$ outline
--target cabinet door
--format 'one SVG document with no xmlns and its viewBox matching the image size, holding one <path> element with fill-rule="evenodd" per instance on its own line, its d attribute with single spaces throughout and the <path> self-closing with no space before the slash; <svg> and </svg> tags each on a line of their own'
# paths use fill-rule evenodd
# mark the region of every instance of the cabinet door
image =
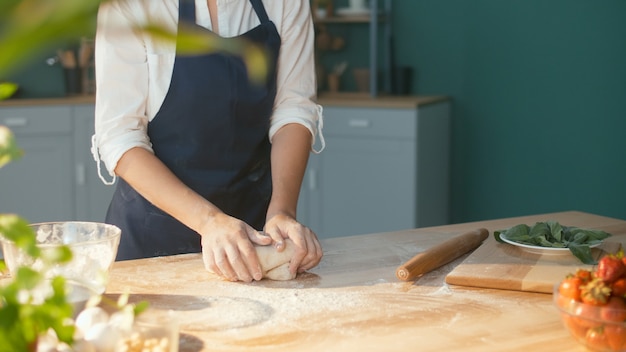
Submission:
<svg viewBox="0 0 626 352">
<path fill-rule="evenodd" d="M 25 152 L 22 157 L 0 169 L 0 213 L 16 213 L 31 222 L 56 221 L 73 220 L 75 212 L 73 151 L 73 131 L 70 107 L 27 107 L 23 108 L 0 108 L 0 123 L 12 129 L 19 147 Z"/>
<path fill-rule="evenodd" d="M 311 191 L 311 227 L 322 238 L 398 230 L 415 227 L 415 159 L 415 110 L 393 110 L 350 108 L 326 108 L 325 121 L 326 148 L 321 154 L 316 167 L 308 171 L 316 175 L 316 189 Z"/>
<path fill-rule="evenodd" d="M 115 185 L 105 185 L 98 176 L 97 165 L 92 156 L 91 151 L 91 138 L 94 133 L 94 105 L 92 104 L 74 106 L 74 112 L 76 131 L 75 142 L 77 177 L 76 193 L 77 211 L 77 218 L 81 220 L 88 221 L 103 222 L 115 188 Z M 111 179 L 103 164 L 101 164 L 102 172 L 106 180 Z"/>
<path fill-rule="evenodd" d="M 317 234 L 321 237 L 333 237 L 398 230 L 414 227 L 415 207 L 414 173 L 412 160 L 414 143 L 407 141 L 377 140 L 353 140 L 337 138 L 327 138 L 328 149 L 319 168 L 319 210 Z"/>
</svg>

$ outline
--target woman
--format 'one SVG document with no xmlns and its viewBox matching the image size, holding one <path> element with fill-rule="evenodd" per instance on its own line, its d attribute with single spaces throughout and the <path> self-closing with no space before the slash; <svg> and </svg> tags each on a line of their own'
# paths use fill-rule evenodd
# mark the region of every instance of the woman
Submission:
<svg viewBox="0 0 626 352">
<path fill-rule="evenodd" d="M 230 280 L 261 280 L 262 273 L 253 245 L 273 245 L 280 251 L 286 238 L 292 240 L 297 248 L 289 266 L 292 274 L 310 269 L 318 264 L 322 256 L 322 249 L 315 234 L 296 220 L 296 205 L 303 176 L 316 133 L 321 125 L 321 108 L 314 102 L 315 92 L 313 49 L 313 31 L 308 0 L 135 0 L 105 2 L 99 12 L 96 39 L 96 128 L 92 151 L 97 162 L 102 159 L 114 181 L 120 176 L 107 216 L 107 222 L 115 224 L 122 229 L 118 260 L 202 251 L 206 268 Z M 158 40 L 135 29 L 137 24 L 156 23 L 172 31 L 186 23 L 225 38 L 243 38 L 265 47 L 269 55 L 268 78 L 262 86 L 249 82 L 245 65 L 239 57 L 222 53 L 189 56 L 177 55 L 175 43 Z"/>
</svg>

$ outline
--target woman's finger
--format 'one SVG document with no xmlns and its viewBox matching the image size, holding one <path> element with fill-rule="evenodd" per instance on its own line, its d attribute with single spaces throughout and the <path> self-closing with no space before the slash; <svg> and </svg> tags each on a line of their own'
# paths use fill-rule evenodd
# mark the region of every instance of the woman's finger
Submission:
<svg viewBox="0 0 626 352">
<path fill-rule="evenodd" d="M 204 265 L 206 270 L 215 274 L 222 277 L 226 276 L 224 275 L 216 264 L 213 254 L 211 251 L 206 251 L 203 249 L 202 253 Z"/>
<path fill-rule="evenodd" d="M 321 259 L 322 253 L 321 246 L 315 234 L 308 229 L 306 235 L 304 236 L 307 244 L 307 252 L 300 265 L 298 268 L 298 272 L 302 272 L 306 270 L 310 269 L 314 267 L 318 264 Z"/>
<path fill-rule="evenodd" d="M 285 239 L 278 228 L 274 227 L 276 228 L 269 229 L 264 233 L 267 234 L 272 240 L 272 244 L 276 250 L 280 252 L 284 250 L 285 246 L 284 239 Z"/>
<path fill-rule="evenodd" d="M 289 270 L 291 274 L 296 274 L 308 252 L 308 244 L 306 238 L 300 233 L 296 236 L 290 234 L 290 238 L 293 242 L 295 246 L 295 251 L 289 266 Z"/>
<path fill-rule="evenodd" d="M 230 281 L 237 281 L 238 277 L 236 272 L 230 264 L 228 256 L 226 252 L 222 251 L 218 251 L 215 255 L 215 264 L 219 270 L 216 271 L 220 272 L 223 277 Z"/>
<path fill-rule="evenodd" d="M 245 270 L 246 279 L 244 280 L 241 276 L 242 281 L 248 282 L 253 280 L 261 280 L 263 275 L 261 266 L 255 249 L 253 245 L 248 241 L 243 241 L 239 243 L 238 252 L 240 255 L 240 262 L 244 265 L 241 269 L 242 271 Z M 272 242 L 269 239 L 268 242 Z"/>
</svg>

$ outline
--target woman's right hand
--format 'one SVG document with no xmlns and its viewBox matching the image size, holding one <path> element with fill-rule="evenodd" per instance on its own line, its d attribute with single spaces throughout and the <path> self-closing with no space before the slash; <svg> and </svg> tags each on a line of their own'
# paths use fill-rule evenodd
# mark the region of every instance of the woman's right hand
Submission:
<svg viewBox="0 0 626 352">
<path fill-rule="evenodd" d="M 205 268 L 210 271 L 231 281 L 240 281 L 249 282 L 262 279 L 262 270 L 253 244 L 267 245 L 272 242 L 271 237 L 263 235 L 242 221 L 223 213 L 219 213 L 213 216 L 203 227 L 201 233 L 202 255 Z"/>
</svg>

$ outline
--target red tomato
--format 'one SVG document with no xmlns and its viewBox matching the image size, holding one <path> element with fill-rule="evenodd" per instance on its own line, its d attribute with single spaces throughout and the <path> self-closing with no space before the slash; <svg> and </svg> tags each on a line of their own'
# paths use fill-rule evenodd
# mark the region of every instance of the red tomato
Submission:
<svg viewBox="0 0 626 352">
<path fill-rule="evenodd" d="M 574 310 L 574 315 L 579 325 L 583 326 L 587 328 L 597 328 L 602 326 L 602 324 L 599 320 L 599 310 L 597 306 L 582 303 L 578 304 Z"/>
<path fill-rule="evenodd" d="M 597 277 L 601 279 L 606 282 L 612 282 L 616 280 L 623 275 L 626 271 L 626 266 L 622 260 L 624 256 L 616 255 L 604 255 L 598 262 L 595 273 Z"/>
<path fill-rule="evenodd" d="M 603 350 L 608 347 L 608 343 L 607 338 L 602 328 L 592 328 L 587 331 L 586 340 L 587 347 L 596 350 Z"/>
<path fill-rule="evenodd" d="M 569 276 L 564 279 L 559 285 L 558 292 L 559 290 L 560 295 L 565 297 L 574 299 L 580 302 L 581 298 L 581 291 L 580 287 L 582 282 L 581 278 L 576 276 Z"/>
<path fill-rule="evenodd" d="M 576 272 L 575 276 L 580 278 L 583 285 L 584 284 L 585 284 L 593 279 L 593 273 L 591 270 L 585 269 L 578 269 Z"/>
<path fill-rule="evenodd" d="M 579 320 L 572 316 L 566 314 L 562 314 L 564 324 L 568 329 L 571 334 L 578 340 L 585 341 L 587 333 L 588 327 L 583 324 L 581 324 Z"/>
<path fill-rule="evenodd" d="M 600 306 L 600 317 L 604 320 L 614 322 L 624 322 L 626 319 L 626 301 L 621 297 L 615 296 L 611 296 L 608 300 L 606 305 Z"/>
<path fill-rule="evenodd" d="M 612 295 L 626 298 L 626 278 L 623 277 L 618 279 L 611 284 Z"/>
<path fill-rule="evenodd" d="M 556 302 L 558 307 L 566 311 L 571 313 L 579 302 L 572 298 L 567 297 L 560 295 L 557 298 L 557 302 Z"/>
<path fill-rule="evenodd" d="M 626 346 L 626 328 L 620 325 L 615 324 L 607 324 L 604 328 L 604 333 L 606 337 L 607 344 L 612 351 L 622 351 Z"/>
</svg>

